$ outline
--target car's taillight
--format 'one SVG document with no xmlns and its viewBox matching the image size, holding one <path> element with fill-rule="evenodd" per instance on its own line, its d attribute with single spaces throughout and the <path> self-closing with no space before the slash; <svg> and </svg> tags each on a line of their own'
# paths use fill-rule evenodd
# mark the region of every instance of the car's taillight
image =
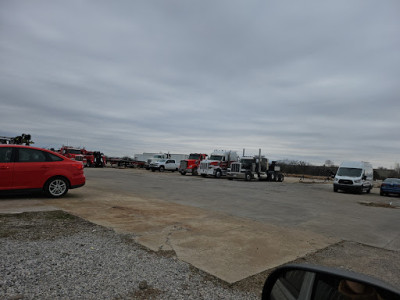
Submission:
<svg viewBox="0 0 400 300">
<path fill-rule="evenodd" d="M 73 166 L 79 170 L 82 170 L 84 168 L 83 164 L 74 164 Z"/>
</svg>

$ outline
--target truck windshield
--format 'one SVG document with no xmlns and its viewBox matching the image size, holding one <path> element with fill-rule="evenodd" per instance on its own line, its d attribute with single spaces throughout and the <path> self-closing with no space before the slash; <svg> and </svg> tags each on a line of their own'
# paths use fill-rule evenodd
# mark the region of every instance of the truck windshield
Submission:
<svg viewBox="0 0 400 300">
<path fill-rule="evenodd" d="M 216 160 L 221 161 L 223 158 L 223 156 L 215 155 L 211 155 L 210 158 L 210 160 Z"/>
<path fill-rule="evenodd" d="M 356 168 L 350 168 L 340 167 L 337 173 L 338 176 L 356 177 L 360 177 L 362 172 L 362 169 Z"/>
<path fill-rule="evenodd" d="M 242 166 L 244 169 L 248 169 L 252 166 L 253 160 L 251 159 L 241 159 L 241 161 L 240 161 L 242 165 Z"/>
<path fill-rule="evenodd" d="M 189 159 L 196 159 L 196 160 L 200 158 L 200 154 L 190 154 Z"/>
<path fill-rule="evenodd" d="M 68 149 L 67 148 L 66 153 L 75 154 L 81 154 L 81 151 L 77 149 Z"/>
</svg>

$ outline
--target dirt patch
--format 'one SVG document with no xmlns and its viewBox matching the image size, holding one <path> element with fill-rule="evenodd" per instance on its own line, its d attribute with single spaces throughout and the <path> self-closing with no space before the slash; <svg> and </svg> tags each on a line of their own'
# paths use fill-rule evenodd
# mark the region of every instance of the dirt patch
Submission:
<svg viewBox="0 0 400 300">
<path fill-rule="evenodd" d="M 0 238 L 7 238 L 23 240 L 37 240 L 46 239 L 44 240 L 54 239 L 61 236 L 67 236 L 72 235 L 83 230 L 94 230 L 97 225 L 95 225 L 82 219 L 62 211 L 52 211 L 48 212 L 28 212 L 17 214 L 0 214 Z"/>
</svg>

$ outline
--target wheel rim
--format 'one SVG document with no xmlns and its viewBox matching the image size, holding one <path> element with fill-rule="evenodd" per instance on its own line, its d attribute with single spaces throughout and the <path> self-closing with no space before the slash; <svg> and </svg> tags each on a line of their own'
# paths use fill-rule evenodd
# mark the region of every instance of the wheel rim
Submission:
<svg viewBox="0 0 400 300">
<path fill-rule="evenodd" d="M 49 186 L 49 193 L 54 196 L 59 196 L 63 194 L 66 190 L 67 187 L 65 181 L 61 180 L 62 179 L 58 179 L 52 181 Z"/>
</svg>

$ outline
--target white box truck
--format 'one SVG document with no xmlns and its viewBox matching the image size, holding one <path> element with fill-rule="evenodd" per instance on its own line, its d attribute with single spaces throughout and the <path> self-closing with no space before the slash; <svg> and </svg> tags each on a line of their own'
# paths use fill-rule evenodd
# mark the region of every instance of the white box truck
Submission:
<svg viewBox="0 0 400 300">
<path fill-rule="evenodd" d="M 344 161 L 340 166 L 334 178 L 333 189 L 335 193 L 339 190 L 356 192 L 361 193 L 365 191 L 369 193 L 373 187 L 373 169 L 371 164 L 367 162 L 349 161 Z"/>
</svg>

